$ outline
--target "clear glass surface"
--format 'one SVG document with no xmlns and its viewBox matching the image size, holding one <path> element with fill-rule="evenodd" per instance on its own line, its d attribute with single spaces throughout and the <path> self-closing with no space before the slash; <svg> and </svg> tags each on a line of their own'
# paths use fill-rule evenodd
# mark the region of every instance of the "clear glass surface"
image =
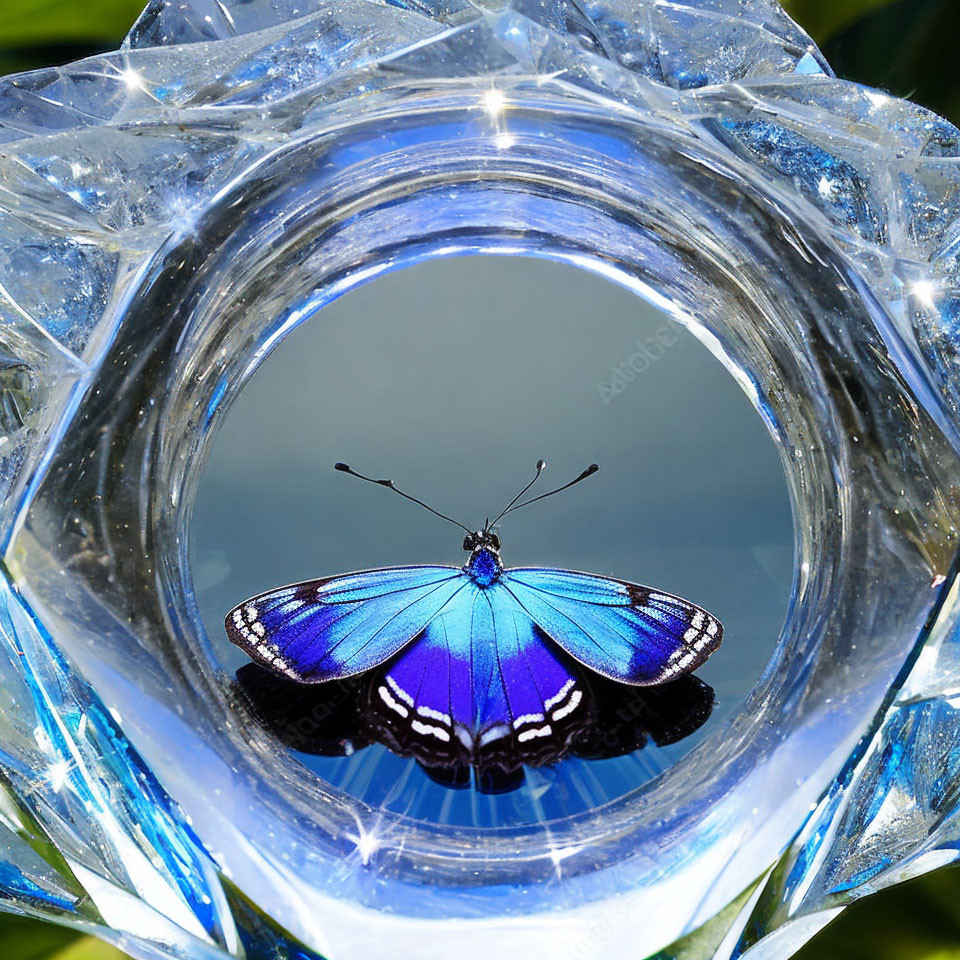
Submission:
<svg viewBox="0 0 960 960">
<path fill-rule="evenodd" d="M 955 858 L 958 767 L 956 590 L 958 131 L 917 106 L 833 78 L 816 49 L 774 4 L 715 1 L 619 6 L 229 2 L 151 3 L 118 53 L 0 83 L 0 290 L 3 531 L 2 800 L 4 905 L 98 931 L 140 957 L 254 955 L 273 949 L 339 958 L 519 955 L 784 957 L 856 897 Z M 318 777 L 251 717 L 202 609 L 203 557 L 191 566 L 192 511 L 216 430 L 261 362 L 306 319 L 318 327 L 351 297 L 463 254 L 534 257 L 591 272 L 656 306 L 713 353 L 759 414 L 778 449 L 795 528 L 792 591 L 779 639 L 750 690 L 654 778 L 542 818 L 417 817 Z M 623 421 L 622 447 L 638 459 L 652 434 L 634 387 L 608 405 Z M 596 312 L 540 335 L 570 351 L 584 328 L 608 329 Z M 524 532 L 518 517 L 517 553 L 589 548 Z M 471 469 L 468 482 L 506 488 L 517 472 L 509 449 L 492 474 Z M 622 509 L 645 516 L 648 490 L 619 490 Z M 605 552 L 588 564 L 601 571 L 634 558 Z M 355 426 L 358 456 L 377 435 Z M 559 462 L 589 460 L 581 450 L 563 450 Z M 716 587 L 704 572 L 696 600 Z"/>
</svg>

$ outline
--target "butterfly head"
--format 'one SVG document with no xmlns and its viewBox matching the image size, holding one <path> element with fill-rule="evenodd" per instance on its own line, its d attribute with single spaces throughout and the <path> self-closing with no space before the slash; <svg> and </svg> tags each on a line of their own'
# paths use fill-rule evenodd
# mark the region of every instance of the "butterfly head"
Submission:
<svg viewBox="0 0 960 960">
<path fill-rule="evenodd" d="M 497 534 L 485 527 L 485 528 L 466 534 L 463 540 L 463 550 L 470 552 L 482 547 L 485 547 L 495 552 L 499 552 L 501 545 L 500 539 Z"/>
</svg>

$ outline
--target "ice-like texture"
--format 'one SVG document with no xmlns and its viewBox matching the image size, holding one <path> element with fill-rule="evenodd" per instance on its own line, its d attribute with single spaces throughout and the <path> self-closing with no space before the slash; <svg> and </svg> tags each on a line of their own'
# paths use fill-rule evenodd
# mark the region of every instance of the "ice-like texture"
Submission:
<svg viewBox="0 0 960 960">
<path fill-rule="evenodd" d="M 0 513 L 6 564 L 0 584 L 0 907 L 93 928 L 140 957 L 323 956 L 340 958 L 526 956 L 785 957 L 852 899 L 955 858 L 960 835 L 960 640 L 956 557 L 960 431 L 960 132 L 920 107 L 836 78 L 809 39 L 774 3 L 757 0 L 562 2 L 455 0 L 154 0 L 118 52 L 0 81 Z M 790 614 L 772 665 L 734 721 L 655 782 L 598 811 L 511 832 L 456 830 L 375 810 L 319 783 L 254 725 L 216 664 L 192 601 L 185 537 L 199 461 L 228 401 L 283 334 L 351 285 L 426 256 L 468 251 L 542 254 L 593 269 L 645 293 L 703 337 L 739 379 L 781 444 L 797 517 L 797 580 Z"/>
</svg>

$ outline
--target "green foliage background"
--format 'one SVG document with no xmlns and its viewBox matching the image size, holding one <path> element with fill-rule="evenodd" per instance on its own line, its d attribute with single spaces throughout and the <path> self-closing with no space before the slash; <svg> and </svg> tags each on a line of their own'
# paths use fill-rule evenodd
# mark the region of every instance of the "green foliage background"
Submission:
<svg viewBox="0 0 960 960">
<path fill-rule="evenodd" d="M 813 36 L 838 74 L 920 102 L 960 125 L 960 72 L 957 68 L 957 45 L 960 40 L 960 0 L 786 0 L 783 5 Z M 797 960 L 960 960 L 960 868 L 949 868 L 877 895 L 849 909 L 802 950 Z M 0 0 L 0 74 L 57 64 L 116 47 L 146 0 Z M 0 959 L 5 960 L 122 960 L 123 955 L 99 941 L 53 926 L 0 913 Z"/>
</svg>

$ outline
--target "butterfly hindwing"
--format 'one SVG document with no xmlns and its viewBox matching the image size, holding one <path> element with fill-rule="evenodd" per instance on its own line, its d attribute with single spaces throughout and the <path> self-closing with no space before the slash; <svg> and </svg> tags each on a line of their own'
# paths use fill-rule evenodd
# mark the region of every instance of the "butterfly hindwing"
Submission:
<svg viewBox="0 0 960 960">
<path fill-rule="evenodd" d="M 369 670 L 388 659 L 413 639 L 470 582 L 461 569 L 443 566 L 408 566 L 369 571 L 288 586 L 253 597 L 231 611 L 224 620 L 229 638 L 252 658 L 276 672 L 302 682 L 318 682 L 346 677 Z"/>
<path fill-rule="evenodd" d="M 375 677 L 370 688 L 370 718 L 395 751 L 413 756 L 429 765 L 472 764 L 480 768 L 513 769 L 524 763 L 550 763 L 564 755 L 571 737 L 592 709 L 578 665 L 538 629 L 512 595 L 499 584 L 483 588 L 472 584 L 453 599 L 414 642 L 396 655 Z"/>
<path fill-rule="evenodd" d="M 509 568 L 499 580 L 538 626 L 573 658 L 607 678 L 636 685 L 657 685 L 697 669 L 721 643 L 722 626 L 711 614 L 681 598 L 643 586 L 597 576 L 547 568 Z"/>
</svg>

